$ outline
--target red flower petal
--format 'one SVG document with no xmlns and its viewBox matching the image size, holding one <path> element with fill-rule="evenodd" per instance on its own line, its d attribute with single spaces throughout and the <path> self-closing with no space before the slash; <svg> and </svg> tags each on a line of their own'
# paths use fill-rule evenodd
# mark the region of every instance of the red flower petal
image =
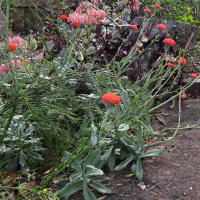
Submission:
<svg viewBox="0 0 200 200">
<path fill-rule="evenodd" d="M 80 27 L 80 24 L 78 22 L 74 22 L 73 21 L 72 26 L 76 27 Z"/>
<path fill-rule="evenodd" d="M 63 20 L 67 20 L 68 16 L 64 14 L 65 15 L 60 15 L 59 18 Z"/>
<path fill-rule="evenodd" d="M 159 4 L 155 4 L 154 7 L 160 9 L 161 7 Z"/>
<path fill-rule="evenodd" d="M 168 46 L 172 46 L 176 45 L 176 43 L 173 39 L 169 38 L 165 38 L 163 41 L 163 43 L 170 45 Z"/>
<path fill-rule="evenodd" d="M 113 93 L 106 93 L 100 98 L 106 103 L 119 104 L 121 102 L 121 98 L 117 95 Z"/>
<path fill-rule="evenodd" d="M 165 64 L 169 66 L 171 67 L 174 67 L 174 64 L 169 62 Z"/>
<path fill-rule="evenodd" d="M 132 25 L 128 27 L 135 30 L 138 30 L 138 27 L 136 25 Z"/>
<path fill-rule="evenodd" d="M 8 44 L 9 52 L 15 51 L 17 48 L 17 46 L 15 44 L 11 43 Z"/>
<path fill-rule="evenodd" d="M 195 79 L 198 78 L 198 75 L 194 73 L 193 73 L 189 75 L 191 76 L 191 77 Z"/>
<path fill-rule="evenodd" d="M 187 65 L 187 62 L 185 58 L 180 58 L 182 59 L 178 60 L 178 64 L 179 63 L 184 66 Z"/>
<path fill-rule="evenodd" d="M 167 28 L 164 24 L 158 24 L 156 27 L 159 29 L 164 30 L 168 29 Z"/>
<path fill-rule="evenodd" d="M 144 9 L 144 12 L 146 12 L 150 14 L 151 14 L 151 10 L 149 9 Z"/>
</svg>

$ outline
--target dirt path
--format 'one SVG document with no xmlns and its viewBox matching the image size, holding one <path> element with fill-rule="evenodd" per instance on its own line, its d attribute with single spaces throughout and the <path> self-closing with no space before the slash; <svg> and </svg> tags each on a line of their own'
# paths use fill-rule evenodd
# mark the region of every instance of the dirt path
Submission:
<svg viewBox="0 0 200 200">
<path fill-rule="evenodd" d="M 115 193 L 109 196 L 105 196 L 105 200 L 200 200 L 200 129 L 193 129 L 191 130 L 180 130 L 178 136 L 170 143 L 164 145 L 165 151 L 160 157 L 146 160 L 143 162 L 144 176 L 143 182 L 146 187 L 146 191 L 142 191 L 138 184 L 139 182 L 134 178 L 128 179 L 124 176 L 131 173 L 129 169 L 119 172 L 110 174 L 110 180 L 107 186 L 111 188 Z M 182 126 L 192 125 L 200 119 L 200 100 L 188 100 L 182 103 Z M 175 127 L 178 119 L 178 111 L 176 107 L 174 110 L 168 108 L 164 110 L 169 114 L 166 119 L 168 127 Z"/>
<path fill-rule="evenodd" d="M 166 145 L 165 144 L 166 149 L 162 155 L 158 158 L 150 159 L 143 162 L 144 170 L 144 179 L 143 181 L 147 188 L 147 191 L 143 191 L 137 186 L 138 182 L 135 178 L 129 179 L 125 178 L 126 175 L 131 173 L 128 168 L 122 172 L 110 174 L 111 179 L 108 185 L 115 193 L 114 195 L 108 196 L 104 200 L 178 200 L 176 199 L 185 200 L 200 200 L 200 130 L 192 130 L 188 131 L 185 131 L 178 135 L 176 139 L 172 142 Z"/>
</svg>

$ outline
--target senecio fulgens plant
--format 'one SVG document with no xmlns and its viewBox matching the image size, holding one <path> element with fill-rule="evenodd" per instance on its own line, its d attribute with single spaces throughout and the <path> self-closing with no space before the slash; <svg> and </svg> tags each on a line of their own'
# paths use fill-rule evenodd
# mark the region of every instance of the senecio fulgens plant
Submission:
<svg viewBox="0 0 200 200">
<path fill-rule="evenodd" d="M 172 91 L 182 66 L 186 65 L 186 60 L 182 57 L 172 63 L 166 60 L 169 47 L 176 45 L 175 39 L 169 38 L 164 38 L 165 51 L 153 68 L 141 78 L 137 78 L 133 84 L 125 75 L 130 69 L 131 62 L 148 49 L 142 49 L 142 41 L 148 41 L 148 38 L 142 38 L 143 32 L 149 21 L 149 16 L 154 16 L 156 10 L 161 8 L 158 4 L 154 5 L 154 12 L 147 8 L 144 9 L 145 19 L 140 28 L 140 32 L 137 40 L 129 52 L 122 50 L 122 45 L 128 41 L 130 35 L 122 39 L 121 32 L 128 27 L 131 32 L 139 31 L 139 27 L 127 22 L 130 21 L 129 13 L 120 13 L 113 17 L 106 16 L 105 11 L 97 7 L 102 5 L 102 1 L 95 0 L 91 3 L 87 1 L 81 3 L 75 12 L 68 15 L 60 15 L 58 21 L 60 33 L 65 37 L 67 46 L 52 62 L 44 59 L 42 53 L 26 61 L 18 56 L 23 46 L 23 41 L 18 37 L 10 40 L 6 46 L 11 58 L 3 61 L 0 67 L 0 90 L 10 97 L 10 101 L 2 100 L 0 108 L 0 118 L 4 120 L 1 127 L 0 143 L 3 147 L 0 155 L 6 162 L 9 154 L 12 159 L 8 164 L 25 171 L 36 158 L 42 158 L 38 155 L 42 149 L 39 141 L 45 142 L 49 139 L 53 141 L 54 148 L 62 151 L 64 155 L 61 165 L 53 173 L 49 173 L 47 178 L 43 182 L 51 180 L 66 168 L 71 169 L 71 173 L 56 184 L 62 188 L 58 193 L 58 197 L 68 199 L 79 190 L 83 191 L 84 200 L 96 200 L 92 188 L 103 194 L 112 194 L 111 190 L 103 184 L 108 180 L 104 177 L 103 167 L 107 166 L 111 171 L 119 171 L 130 165 L 131 170 L 140 181 L 143 176 L 142 159 L 151 156 L 159 156 L 163 150 L 152 148 L 159 143 L 146 143 L 146 138 L 150 139 L 155 136 L 163 136 L 159 132 L 155 132 L 150 125 L 150 117 L 152 112 L 179 95 L 181 90 Z M 18 124 L 13 124 L 12 119 L 18 113 L 22 113 L 26 118 Z M 176 94 L 158 106 L 155 101 L 169 93 Z M 120 45 L 115 56 L 110 61 L 108 53 L 116 44 Z M 65 137 L 69 133 L 73 133 L 73 138 L 76 142 L 72 145 L 74 149 L 71 153 L 66 146 L 70 142 L 71 136 Z M 140 2 L 136 0 L 138 6 L 127 5 L 128 10 L 139 9 Z M 103 26 L 96 35 L 91 29 L 97 25 Z M 163 24 L 157 24 L 158 31 L 163 31 L 168 28 Z M 95 56 L 100 54 L 105 59 L 100 61 L 104 65 L 98 66 L 99 60 Z M 169 91 L 163 90 L 165 85 L 172 81 Z M 177 130 L 173 136 L 161 143 L 167 142 L 173 139 L 177 133 Z M 123 53 L 123 59 L 117 60 L 118 53 Z M 152 41 L 150 47 L 159 37 L 159 33 Z M 13 154 L 17 154 L 17 158 L 13 164 Z M 199 76 L 192 74 L 196 80 Z M 62 145 L 62 150 L 56 147 Z M 85 87 L 83 93 L 81 86 Z M 41 141 L 38 135 L 43 137 Z M 4 167 L 8 168 L 7 162 Z M 8 147 L 6 152 L 4 146 Z M 59 154 L 59 161 L 62 156 Z M 189 85 L 184 88 L 188 89 Z M 11 144 L 16 141 L 15 145 Z M 16 43 L 20 43 L 19 47 Z"/>
<path fill-rule="evenodd" d="M 133 85 L 123 74 L 128 71 L 129 64 L 135 54 L 142 47 L 140 39 L 144 30 L 148 23 L 148 16 L 153 16 L 157 10 L 162 7 L 155 3 L 153 12 L 149 9 L 144 9 L 145 19 L 141 27 L 141 31 L 137 41 L 129 53 L 123 51 L 126 57 L 117 63 L 114 57 L 106 68 L 94 73 L 92 71 L 84 72 L 84 78 L 92 91 L 92 94 L 80 96 L 92 107 L 86 114 L 86 119 L 81 127 L 79 139 L 85 142 L 86 148 L 82 155 L 77 158 L 65 151 L 64 162 L 69 163 L 70 158 L 75 161 L 68 165 L 73 171 L 72 175 L 68 178 L 61 180 L 57 185 L 63 188 L 58 193 L 58 197 L 68 199 L 79 190 L 83 189 L 83 196 L 85 200 L 93 200 L 97 199 L 90 188 L 92 188 L 103 194 L 110 194 L 113 192 L 102 184 L 107 180 L 102 177 L 103 173 L 103 167 L 106 166 L 112 171 L 118 171 L 123 169 L 129 165 L 131 170 L 140 182 L 143 178 L 142 159 L 149 157 L 155 157 L 160 155 L 164 150 L 151 148 L 160 143 L 154 143 L 146 144 L 146 139 L 156 136 L 162 136 L 162 134 L 154 131 L 150 125 L 150 113 L 161 106 L 168 102 L 168 100 L 160 105 L 153 107 L 154 101 L 165 94 L 160 94 L 161 89 L 165 86 L 174 74 L 179 74 L 181 67 L 186 64 L 185 58 L 180 58 L 178 62 L 177 66 L 165 62 L 169 47 L 176 45 L 176 41 L 171 38 L 166 38 L 162 41 L 165 45 L 165 52 L 162 58 L 155 68 L 148 73 L 141 79 L 137 79 Z M 118 25 L 115 19 L 106 18 L 100 23 L 106 26 L 102 28 L 101 36 L 98 37 L 99 43 L 104 43 L 111 46 L 115 39 L 112 42 L 106 41 L 106 35 L 102 34 L 104 30 L 107 34 L 109 30 L 108 22 L 109 20 L 113 26 L 120 27 L 126 26 L 135 31 L 139 29 L 135 24 L 120 23 L 123 25 Z M 102 106 L 97 100 L 100 96 L 105 105 L 105 112 L 101 112 Z M 156 28 L 162 31 L 168 29 L 164 24 L 158 24 Z M 79 23 L 85 23 L 78 18 L 79 13 L 72 23 Z M 177 130 L 174 135 L 161 143 L 169 142 L 177 135 Z M 180 91 L 178 91 L 171 99 L 171 100 L 178 96 Z M 82 2 L 81 6 L 88 6 L 90 5 Z M 81 53 L 82 57 L 81 62 L 85 59 Z M 176 84 L 173 80 L 172 85 Z M 120 52 L 120 46 L 117 52 Z M 165 69 L 168 65 L 170 68 Z M 156 41 L 156 37 L 152 43 Z M 64 17 L 70 22 L 68 18 Z"/>
</svg>

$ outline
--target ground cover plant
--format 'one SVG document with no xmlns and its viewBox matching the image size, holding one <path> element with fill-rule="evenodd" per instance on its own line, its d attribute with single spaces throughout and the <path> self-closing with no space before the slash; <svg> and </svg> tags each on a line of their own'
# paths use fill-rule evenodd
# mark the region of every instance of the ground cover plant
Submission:
<svg viewBox="0 0 200 200">
<path fill-rule="evenodd" d="M 148 72 L 139 74 L 133 81 L 127 75 L 132 69 L 132 63 L 146 52 L 152 45 L 158 41 L 161 32 L 167 30 L 167 26 L 163 24 L 157 24 L 158 34 L 146 45 L 142 45 L 149 40 L 143 35 L 144 29 L 148 26 L 149 20 L 163 9 L 162 5 L 153 2 L 149 7 L 145 6 L 145 2 L 135 1 L 118 1 L 113 4 L 96 0 L 79 2 L 75 10 L 70 10 L 68 14 L 62 11 L 53 17 L 48 19 L 52 29 L 42 35 L 39 42 L 31 34 L 27 37 L 13 36 L 9 30 L 9 15 L 10 1 L 6 0 L 6 10 L 7 18 L 5 40 L 1 41 L 0 53 L 0 159 L 1 176 L 4 181 L 9 171 L 21 171 L 24 175 L 34 173 L 45 173 L 38 187 L 34 186 L 29 187 L 23 186 L 18 187 L 8 186 L 2 181 L 0 188 L 5 189 L 16 189 L 22 192 L 17 198 L 27 198 L 33 194 L 42 198 L 55 199 L 73 199 L 72 195 L 81 190 L 84 198 L 93 200 L 97 199 L 95 190 L 103 194 L 112 194 L 111 190 L 105 186 L 106 178 L 103 170 L 120 171 L 128 166 L 140 182 L 143 177 L 142 161 L 147 157 L 157 157 L 164 151 L 155 146 L 171 141 L 177 135 L 180 121 L 173 135 L 164 140 L 161 132 L 154 131 L 151 125 L 151 118 L 154 112 L 162 106 L 176 98 L 180 101 L 182 92 L 189 88 L 199 77 L 195 72 L 187 75 L 192 81 L 183 87 L 175 87 L 181 75 L 181 71 L 187 64 L 184 49 L 180 49 L 179 54 L 173 61 L 169 60 L 169 50 L 177 44 L 174 38 L 164 37 L 163 42 L 164 50 L 153 66 Z M 132 19 L 140 13 L 144 18 L 143 22 L 139 27 L 131 23 Z M 130 42 L 130 35 L 137 31 L 139 35 L 130 48 L 126 48 L 126 44 Z M 56 184 L 55 192 L 46 189 L 48 184 Z M 154 136 L 161 138 L 154 142 Z M 37 44 L 43 40 L 41 47 Z"/>
</svg>

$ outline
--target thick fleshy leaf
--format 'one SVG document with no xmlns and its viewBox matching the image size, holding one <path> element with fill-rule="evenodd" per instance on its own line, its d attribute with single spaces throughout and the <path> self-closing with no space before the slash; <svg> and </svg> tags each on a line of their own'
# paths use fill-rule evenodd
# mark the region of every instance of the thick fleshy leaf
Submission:
<svg viewBox="0 0 200 200">
<path fill-rule="evenodd" d="M 110 194 L 113 192 L 103 184 L 97 182 L 93 182 L 89 184 L 89 185 L 98 191 L 103 194 Z"/>
<path fill-rule="evenodd" d="M 134 151 L 138 150 L 137 149 L 137 148 L 134 143 L 129 140 L 128 138 L 124 137 L 123 137 L 120 139 L 124 145 L 130 148 Z"/>
<path fill-rule="evenodd" d="M 102 150 L 98 149 L 95 149 L 97 150 L 92 151 L 88 157 L 87 161 L 87 165 L 88 164 L 95 166 L 96 168 L 100 168 L 101 170 L 101 167 L 103 164 L 104 163 L 101 159 L 101 154 Z"/>
<path fill-rule="evenodd" d="M 111 151 L 113 152 L 111 153 L 108 161 L 108 166 L 110 170 L 110 171 L 114 171 L 113 170 L 115 166 L 115 164 L 116 158 L 115 151 Z"/>
<path fill-rule="evenodd" d="M 141 157 L 152 157 L 159 156 L 161 153 L 162 155 L 163 149 L 153 149 L 155 150 L 150 150 L 142 154 Z"/>
<path fill-rule="evenodd" d="M 97 135 L 96 137 L 97 128 L 93 123 L 91 126 L 92 133 L 91 138 L 91 142 L 93 146 L 96 146 L 97 142 Z"/>
<path fill-rule="evenodd" d="M 100 169 L 99 169 L 95 168 L 97 169 L 92 169 L 90 170 L 86 173 L 88 177 L 89 176 L 96 176 L 103 175 L 104 174 L 102 170 Z"/>
<path fill-rule="evenodd" d="M 136 163 L 134 162 L 131 167 L 132 168 L 130 168 L 132 173 L 136 173 Z"/>
<path fill-rule="evenodd" d="M 125 166 L 126 168 L 128 164 L 133 160 L 133 156 L 130 156 L 130 157 L 123 161 L 118 165 L 116 166 L 114 170 L 117 171 L 119 171 L 125 168 Z"/>
<path fill-rule="evenodd" d="M 112 145 L 109 149 L 107 149 L 105 153 L 101 156 L 101 160 L 103 160 L 107 162 L 110 155 L 112 151 L 113 147 Z"/>
<path fill-rule="evenodd" d="M 29 166 L 26 161 L 26 160 L 22 154 L 20 154 L 19 159 L 19 163 L 21 167 L 21 171 L 24 172 L 29 170 Z"/>
<path fill-rule="evenodd" d="M 141 181 L 143 177 L 143 171 L 142 167 L 141 160 L 142 159 L 138 158 L 136 164 L 136 170 L 135 174 L 136 172 L 136 177 L 137 177 L 139 181 Z"/>
<path fill-rule="evenodd" d="M 71 155 L 72 154 L 66 151 L 64 153 L 64 158 L 63 156 L 64 161 L 67 161 Z"/>
<path fill-rule="evenodd" d="M 97 198 L 95 196 L 88 187 L 86 183 L 84 181 L 83 188 L 83 194 L 84 200 L 97 200 Z"/>
<path fill-rule="evenodd" d="M 122 102 L 124 104 L 125 108 L 129 108 L 130 106 L 130 101 L 128 96 L 128 92 L 125 90 L 123 90 L 121 94 Z"/>
<path fill-rule="evenodd" d="M 82 177 L 82 173 L 74 173 L 76 174 L 72 174 L 69 179 L 70 179 L 70 182 L 73 182 L 78 180 L 79 179 L 80 181 Z"/>
<path fill-rule="evenodd" d="M 91 139 L 92 146 L 96 146 L 97 144 L 97 138 L 96 134 L 92 132 Z"/>
<path fill-rule="evenodd" d="M 127 152 L 123 149 L 121 149 L 120 152 L 120 157 L 119 158 L 121 161 L 126 159 L 127 157 Z"/>
<path fill-rule="evenodd" d="M 81 180 L 71 183 L 66 184 L 66 186 L 58 192 L 58 196 L 59 198 L 63 198 L 67 199 L 72 195 L 77 192 L 77 191 L 83 187 L 83 180 Z"/>
<path fill-rule="evenodd" d="M 64 180 L 60 180 L 57 184 L 56 182 L 56 186 L 63 188 L 65 185 L 69 183 L 69 179 L 62 179 Z"/>
<path fill-rule="evenodd" d="M 110 179 L 105 177 L 99 176 L 95 177 L 92 177 L 91 180 L 97 182 L 106 182 Z"/>
</svg>

